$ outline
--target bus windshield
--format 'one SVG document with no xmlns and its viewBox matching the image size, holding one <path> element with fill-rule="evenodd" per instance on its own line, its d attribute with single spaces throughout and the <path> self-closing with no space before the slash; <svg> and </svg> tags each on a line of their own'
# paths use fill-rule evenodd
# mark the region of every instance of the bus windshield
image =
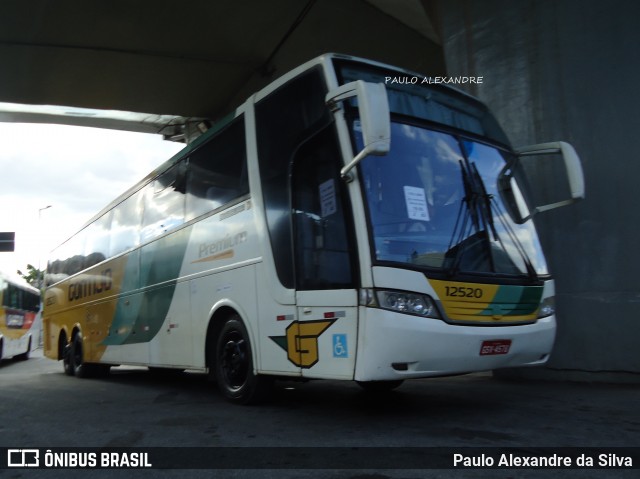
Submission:
<svg viewBox="0 0 640 479">
<path fill-rule="evenodd" d="M 418 268 L 440 270 L 451 276 L 459 274 L 482 274 L 516 276 L 529 276 L 532 280 L 549 273 L 533 223 L 516 224 L 507 212 L 498 191 L 498 179 L 509 158 L 507 153 L 494 147 L 466 138 L 405 123 L 393 122 L 391 128 L 391 151 L 387 156 L 368 156 L 360 165 L 363 193 L 366 200 L 375 260 L 379 262 L 391 262 Z M 360 125 L 356 120 L 353 125 L 356 142 L 361 145 Z"/>
</svg>

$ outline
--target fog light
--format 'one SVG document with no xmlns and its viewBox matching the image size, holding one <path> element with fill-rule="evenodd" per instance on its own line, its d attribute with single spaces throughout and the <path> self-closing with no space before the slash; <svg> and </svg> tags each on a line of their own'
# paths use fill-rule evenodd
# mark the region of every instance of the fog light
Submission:
<svg viewBox="0 0 640 479">
<path fill-rule="evenodd" d="M 538 312 L 538 319 L 550 316 L 555 314 L 555 299 L 553 296 L 544 299 L 540 305 Z"/>
</svg>

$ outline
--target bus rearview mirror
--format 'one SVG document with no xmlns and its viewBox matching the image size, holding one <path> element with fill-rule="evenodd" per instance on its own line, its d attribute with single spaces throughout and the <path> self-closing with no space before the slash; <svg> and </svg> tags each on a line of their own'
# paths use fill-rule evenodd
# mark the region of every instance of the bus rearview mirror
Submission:
<svg viewBox="0 0 640 479">
<path fill-rule="evenodd" d="M 341 177 L 348 178 L 349 171 L 368 155 L 382 156 L 388 153 L 390 149 L 390 119 L 388 99 L 385 86 L 381 83 L 370 83 L 359 80 L 341 86 L 327 93 L 325 101 L 332 110 L 336 110 L 340 101 L 355 97 L 357 102 L 362 130 L 364 148 L 346 165 L 341 170 Z"/>
<path fill-rule="evenodd" d="M 538 213 L 569 205 L 585 197 L 584 177 L 581 162 L 574 148 L 566 142 L 551 142 L 524 147 L 516 150 L 517 158 L 501 174 L 498 180 L 501 193 L 505 198 L 505 204 L 508 205 L 512 216 L 517 223 L 524 223 Z M 545 189 L 538 185 L 546 185 Z"/>
</svg>

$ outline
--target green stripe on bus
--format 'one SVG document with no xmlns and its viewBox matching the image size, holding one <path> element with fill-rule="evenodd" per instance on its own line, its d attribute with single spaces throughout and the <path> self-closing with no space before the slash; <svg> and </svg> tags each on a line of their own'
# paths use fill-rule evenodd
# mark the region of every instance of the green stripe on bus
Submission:
<svg viewBox="0 0 640 479">
<path fill-rule="evenodd" d="M 489 307 L 479 313 L 480 316 L 491 316 L 496 314 L 496 308 L 499 308 L 502 316 L 516 316 L 533 314 L 538 308 L 542 298 L 543 290 L 543 286 L 525 286 L 501 285 L 498 290 Z"/>
<path fill-rule="evenodd" d="M 192 228 L 188 227 L 144 246 L 139 252 L 140 266 L 138 270 L 138 252 L 132 254 L 128 260 L 123 281 L 123 291 L 132 290 L 137 282 L 142 292 L 121 296 L 117 304 L 114 318 L 107 337 L 101 342 L 102 346 L 141 343 L 151 341 L 162 327 L 173 299 L 175 289 Z"/>
</svg>

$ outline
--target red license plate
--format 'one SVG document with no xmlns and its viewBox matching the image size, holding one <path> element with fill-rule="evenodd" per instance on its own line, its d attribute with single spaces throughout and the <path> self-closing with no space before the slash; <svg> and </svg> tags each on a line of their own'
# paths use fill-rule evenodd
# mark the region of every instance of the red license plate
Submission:
<svg viewBox="0 0 640 479">
<path fill-rule="evenodd" d="M 512 342 L 509 338 L 505 340 L 493 340 L 483 341 L 479 354 L 482 356 L 487 355 L 497 355 L 508 354 Z"/>
</svg>

